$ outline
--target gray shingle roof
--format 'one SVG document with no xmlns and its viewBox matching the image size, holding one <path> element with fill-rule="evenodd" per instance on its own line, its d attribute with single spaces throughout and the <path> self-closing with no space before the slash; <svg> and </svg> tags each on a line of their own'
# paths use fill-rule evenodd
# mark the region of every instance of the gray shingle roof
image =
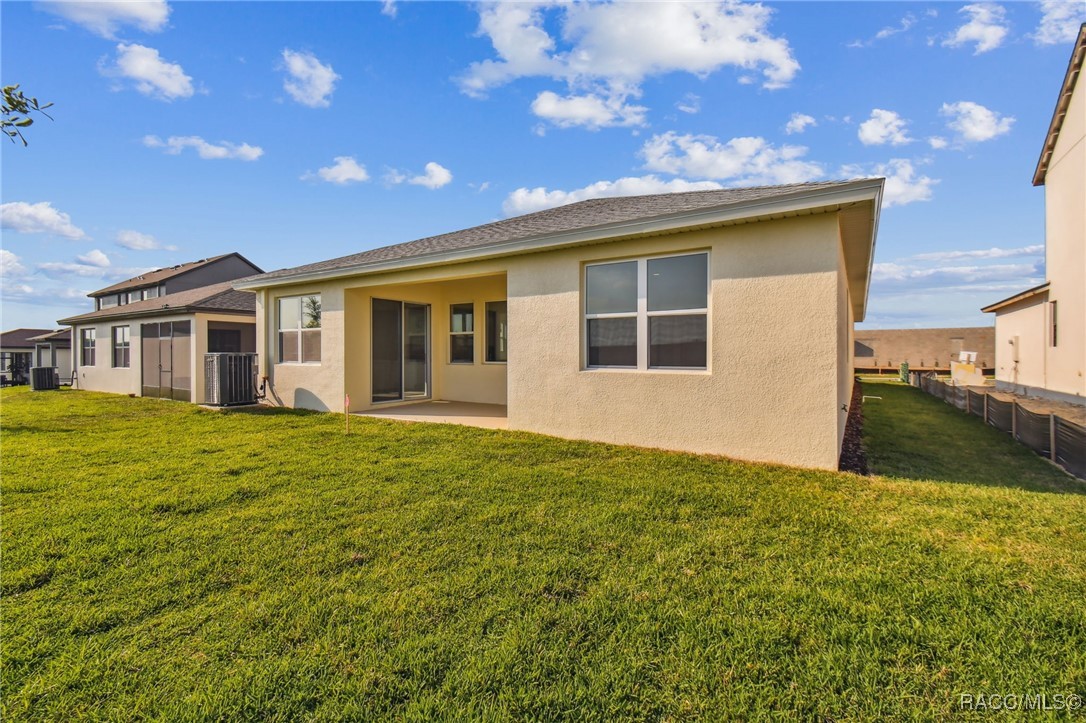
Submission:
<svg viewBox="0 0 1086 723">
<path fill-rule="evenodd" d="M 31 340 L 37 342 L 66 342 L 70 341 L 71 328 L 63 328 L 33 337 Z"/>
<path fill-rule="evenodd" d="M 173 266 L 151 271 L 93 292 L 88 295 L 93 297 L 125 290 L 138 289 L 158 284 L 164 281 L 190 272 L 231 256 L 237 256 L 255 269 L 260 269 L 236 252 L 233 252 L 191 262 L 187 262 Z"/>
<path fill-rule="evenodd" d="M 0 333 L 0 347 L 17 349 L 22 348 L 35 349 L 34 337 L 51 332 L 51 329 L 29 329 L 22 328 Z"/>
<path fill-rule="evenodd" d="M 247 278 L 241 281 L 270 281 L 315 272 L 329 272 L 415 257 L 474 248 L 481 248 L 523 239 L 542 237 L 624 222 L 645 220 L 680 213 L 747 203 L 847 185 L 852 181 L 821 182 L 663 194 L 592 199 L 466 229 L 291 268 L 282 269 Z"/>
<path fill-rule="evenodd" d="M 60 324 L 73 324 L 103 319 L 162 315 L 166 313 L 188 313 L 199 311 L 255 315 L 255 293 L 234 290 L 231 282 L 224 282 L 211 285 L 132 303 L 91 312 L 60 320 Z"/>
</svg>

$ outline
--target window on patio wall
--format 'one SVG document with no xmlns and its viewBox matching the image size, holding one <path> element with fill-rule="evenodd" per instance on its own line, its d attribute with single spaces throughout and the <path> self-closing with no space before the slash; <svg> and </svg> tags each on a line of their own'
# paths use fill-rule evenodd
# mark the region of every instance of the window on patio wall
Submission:
<svg viewBox="0 0 1086 723">
<path fill-rule="evenodd" d="M 319 363 L 321 359 L 321 320 L 322 312 L 321 295 L 310 295 L 279 298 L 278 303 L 279 363 Z"/>
<path fill-rule="evenodd" d="M 708 254 L 703 252 L 586 265 L 585 310 L 587 366 L 591 368 L 612 367 L 632 369 L 707 369 Z"/>
<path fill-rule="evenodd" d="M 486 354 L 485 361 L 491 363 L 502 363 L 507 362 L 508 339 L 507 302 L 502 300 L 495 302 L 487 302 L 485 306 L 486 321 Z"/>
<path fill-rule="evenodd" d="M 470 303 L 450 304 L 450 362 L 454 364 L 474 364 L 474 304 Z"/>
</svg>

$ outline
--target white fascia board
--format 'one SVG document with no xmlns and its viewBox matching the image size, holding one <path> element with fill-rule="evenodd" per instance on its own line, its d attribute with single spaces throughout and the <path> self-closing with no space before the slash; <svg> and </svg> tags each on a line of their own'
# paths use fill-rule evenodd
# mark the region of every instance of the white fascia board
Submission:
<svg viewBox="0 0 1086 723">
<path fill-rule="evenodd" d="M 601 242 L 635 236 L 674 232 L 690 228 L 727 224 L 764 216 L 788 214 L 866 201 L 880 201 L 883 179 L 865 179 L 843 186 L 801 192 L 797 194 L 667 215 L 515 240 L 488 245 L 409 257 L 383 262 L 294 274 L 263 281 L 257 279 L 233 283 L 234 289 L 253 290 L 309 282 L 474 261 Z"/>
</svg>

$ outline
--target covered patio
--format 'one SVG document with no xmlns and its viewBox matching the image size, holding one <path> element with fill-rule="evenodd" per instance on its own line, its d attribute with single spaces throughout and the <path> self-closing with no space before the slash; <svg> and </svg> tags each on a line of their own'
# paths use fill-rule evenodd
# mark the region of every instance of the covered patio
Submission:
<svg viewBox="0 0 1086 723">
<path fill-rule="evenodd" d="M 454 424 L 493 429 L 508 429 L 507 409 L 506 405 L 435 400 L 378 409 L 356 414 L 360 416 L 411 422 L 424 422 Z"/>
</svg>

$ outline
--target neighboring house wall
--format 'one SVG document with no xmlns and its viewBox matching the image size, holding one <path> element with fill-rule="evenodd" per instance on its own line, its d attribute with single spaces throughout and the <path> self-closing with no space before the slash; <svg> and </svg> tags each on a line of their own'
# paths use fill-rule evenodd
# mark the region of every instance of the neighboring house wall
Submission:
<svg viewBox="0 0 1086 723">
<path fill-rule="evenodd" d="M 245 324 L 250 329 L 256 326 L 252 321 L 240 322 L 237 314 L 189 313 L 127 319 L 106 319 L 74 326 L 72 358 L 76 367 L 77 387 L 84 390 L 137 395 L 142 395 L 143 365 L 141 329 L 143 324 L 183 321 L 191 322 L 190 350 L 187 369 L 191 382 L 191 402 L 205 403 L 204 356 L 207 351 L 209 323 Z M 112 328 L 118 326 L 129 326 L 129 367 L 113 367 Z M 96 363 L 92 367 L 82 364 L 82 329 L 96 329 Z M 255 332 L 249 332 L 245 336 L 252 340 L 255 349 Z"/>
<path fill-rule="evenodd" d="M 1046 273 L 1050 284 L 1048 301 L 1057 303 L 1058 344 L 1049 347 L 1046 357 L 1045 388 L 1054 392 L 1086 397 L 1086 211 L 1084 207 L 1086 196 L 1086 82 L 1080 77 L 1076 84 L 1045 175 L 1046 242 Z"/>
<path fill-rule="evenodd" d="M 996 379 L 998 384 L 1019 387 L 1045 388 L 1046 355 L 1049 349 L 1046 331 L 1047 327 L 1048 296 L 1042 293 L 1000 310 L 996 314 L 997 343 L 995 352 L 996 364 Z"/>
<path fill-rule="evenodd" d="M 38 341 L 35 352 L 34 366 L 55 368 L 59 377 L 62 381 L 70 381 L 72 373 L 70 348 L 59 346 L 55 343 Z"/>
<path fill-rule="evenodd" d="M 882 330 L 865 329 L 855 331 L 855 351 L 854 368 L 858 370 L 876 369 L 897 370 L 902 362 L 907 362 L 913 370 L 949 370 L 950 361 L 957 361 L 959 351 L 977 352 L 977 364 L 984 368 L 992 369 L 996 362 L 995 331 L 993 327 L 954 328 Z"/>
</svg>

